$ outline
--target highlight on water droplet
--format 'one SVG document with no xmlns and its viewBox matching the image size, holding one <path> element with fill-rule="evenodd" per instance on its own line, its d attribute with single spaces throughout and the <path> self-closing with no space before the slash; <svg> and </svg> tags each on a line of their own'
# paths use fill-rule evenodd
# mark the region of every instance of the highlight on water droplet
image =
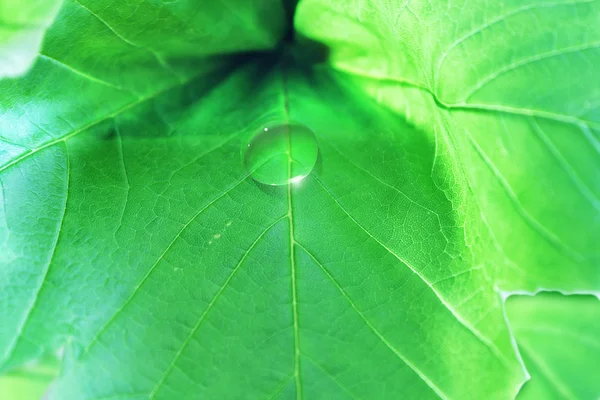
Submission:
<svg viewBox="0 0 600 400">
<path fill-rule="evenodd" d="M 269 185 L 283 185 L 300 181 L 310 174 L 316 164 L 318 156 L 318 142 L 313 132 L 306 126 L 296 123 L 271 123 L 261 125 L 257 132 L 244 147 L 244 161 L 245 167 L 255 181 Z"/>
</svg>

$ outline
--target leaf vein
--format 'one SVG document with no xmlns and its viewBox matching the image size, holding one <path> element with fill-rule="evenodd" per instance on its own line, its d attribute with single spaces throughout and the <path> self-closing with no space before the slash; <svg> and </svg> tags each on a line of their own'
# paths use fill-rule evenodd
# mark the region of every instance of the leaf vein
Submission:
<svg viewBox="0 0 600 400">
<path fill-rule="evenodd" d="M 557 237 L 531 215 L 523 206 L 509 184 L 501 173 L 477 143 L 469 132 L 465 129 L 465 133 L 471 144 L 481 158 L 492 172 L 495 177 L 503 188 L 517 212 L 528 224 L 534 230 L 549 243 L 562 253 L 575 261 L 581 262 L 584 258 L 581 254 L 567 246 Z"/>
<path fill-rule="evenodd" d="M 561 56 L 566 54 L 579 52 L 585 50 L 589 50 L 597 48 L 600 48 L 600 42 L 592 42 L 583 45 L 568 47 L 554 50 L 513 62 L 479 81 L 467 92 L 463 101 L 465 103 L 479 91 L 489 84 L 496 80 L 499 77 L 509 72 L 527 65 L 550 58 Z"/>
<path fill-rule="evenodd" d="M 8 363 L 24 333 L 25 329 L 31 318 L 33 311 L 38 303 L 41 292 L 46 283 L 48 277 L 51 270 L 57 247 L 62 231 L 67 208 L 67 204 L 69 196 L 69 190 L 71 177 L 70 168 L 70 160 L 67 143 L 65 143 L 66 174 L 65 197 L 63 208 L 60 220 L 57 226 L 57 231 L 50 256 L 47 265 L 42 274 L 41 279 L 38 285 L 33 298 L 24 316 L 12 341 L 5 354 L 3 367 Z"/>
<path fill-rule="evenodd" d="M 600 211 L 600 202 L 577 174 L 574 169 L 556 147 L 535 119 L 532 119 L 533 130 L 544 145 L 549 151 L 568 176 L 575 186 L 580 192 L 591 204 L 595 209 Z"/>
<path fill-rule="evenodd" d="M 206 317 L 231 281 L 239 270 L 250 253 L 265 235 L 279 222 L 288 216 L 282 216 L 262 231 L 259 235 L 245 252 L 239 261 L 203 312 L 190 332 L 186 337 L 167 368 L 164 373 L 150 393 L 148 398 L 153 399 L 160 388 L 164 383 L 170 374 L 191 340 L 202 324 Z"/>
<path fill-rule="evenodd" d="M 502 22 L 511 17 L 527 11 L 544 8 L 550 8 L 558 6 L 567 6 L 582 4 L 592 3 L 596 0 L 584 0 L 586 1 L 564 2 L 565 1 L 546 3 L 525 5 L 514 9 L 479 26 L 473 30 L 460 37 L 450 44 L 442 54 L 436 66 L 436 69 L 434 77 L 435 81 L 435 91 L 436 93 L 439 85 L 439 79 L 440 71 L 445 60 L 451 51 L 466 40 L 501 22 Z"/>
<path fill-rule="evenodd" d="M 414 372 L 442 399 L 448 399 L 449 397 L 439 388 L 417 367 L 400 352 L 384 335 L 380 333 L 359 309 L 354 302 L 332 275 L 327 269 L 314 255 L 298 242 L 295 244 L 302 249 L 320 268 L 335 286 L 352 308 L 368 327 L 382 342 L 386 347 L 390 350 L 406 365 Z"/>
<path fill-rule="evenodd" d="M 115 29 L 96 13 L 81 3 L 77 0 L 70 0 L 76 4 L 80 7 L 85 10 L 98 20 L 105 26 L 119 39 L 125 43 L 136 48 L 142 49 L 146 51 L 152 55 L 157 61 L 161 67 L 167 71 L 175 76 L 178 76 L 160 54 L 159 56 L 157 51 L 149 47 L 142 45 L 140 45 L 126 38 Z"/>
<path fill-rule="evenodd" d="M 89 353 L 93 346 L 96 344 L 100 337 L 131 302 L 140 289 L 148 279 L 157 266 L 178 239 L 190 225 L 194 221 L 207 209 L 222 198 L 227 195 L 248 178 L 246 176 L 210 202 L 193 215 L 182 227 L 177 233 L 165 249 L 134 288 L 132 292 L 107 322 L 101 327 L 85 349 L 84 354 Z"/>
<path fill-rule="evenodd" d="M 179 82 L 173 85 L 168 86 L 154 93 L 127 104 L 120 108 L 96 120 L 84 125 L 80 128 L 76 129 L 62 137 L 50 141 L 17 157 L 0 167 L 0 173 L 17 164 L 23 160 L 46 148 L 50 147 L 60 142 L 64 142 L 73 137 L 93 127 L 130 109 L 145 102 L 152 100 L 170 90 L 190 82 L 202 73 L 198 73 L 184 82 Z"/>
<path fill-rule="evenodd" d="M 396 187 L 384 181 L 369 171 L 348 158 L 332 144 L 328 143 L 338 154 L 350 164 L 367 174 L 370 177 L 379 183 L 387 187 L 400 194 L 410 202 L 429 213 L 433 214 L 436 218 L 441 232 L 447 242 L 449 241 L 441 221 L 440 214 L 426 206 L 418 202 Z"/>
<path fill-rule="evenodd" d="M 351 221 L 372 239 L 420 278 L 423 283 L 434 293 L 441 303 L 457 320 L 461 324 L 469 331 L 480 341 L 489 348 L 496 357 L 506 366 L 508 363 L 506 359 L 494 344 L 484 336 L 464 318 L 447 302 L 441 294 L 417 269 L 412 266 L 393 251 L 384 243 L 375 237 L 370 233 L 353 217 L 349 213 L 339 202 L 320 180 L 320 179 L 313 175 L 315 179 L 334 202 L 348 217 Z"/>
<path fill-rule="evenodd" d="M 345 392 L 352 398 L 356 400 L 358 400 L 358 398 L 344 385 L 330 372 L 323 366 L 310 357 L 305 354 L 301 355 L 306 359 L 310 361 L 310 362 L 321 370 L 328 376 Z"/>
<path fill-rule="evenodd" d="M 132 92 L 127 90 L 120 86 L 99 78 L 93 76 L 87 73 L 81 71 L 51 56 L 44 54 L 40 52 L 39 57 L 47 60 L 58 66 L 59 66 L 77 75 L 96 83 L 122 91 L 130 94 L 134 94 Z"/>
</svg>

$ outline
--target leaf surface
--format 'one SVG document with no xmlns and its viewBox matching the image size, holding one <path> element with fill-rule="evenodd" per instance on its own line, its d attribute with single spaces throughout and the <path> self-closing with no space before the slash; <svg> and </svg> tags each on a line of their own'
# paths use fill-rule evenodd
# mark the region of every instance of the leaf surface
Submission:
<svg viewBox="0 0 600 400">
<path fill-rule="evenodd" d="M 484 2 L 440 2 L 408 1 L 399 6 L 383 1 L 354 1 L 328 2 L 304 0 L 296 13 L 296 26 L 305 36 L 328 45 L 332 66 L 354 76 L 356 84 L 381 103 L 395 110 L 435 140 L 437 152 L 456 180 L 455 190 L 462 193 L 462 221 L 466 236 L 473 239 L 474 264 L 482 263 L 492 276 L 498 291 L 536 292 L 541 289 L 598 294 L 600 285 L 600 248 L 596 245 L 600 226 L 600 82 L 594 65 L 600 57 L 600 31 L 596 22 L 600 12 L 596 1 L 510 1 L 490 6 Z M 535 329 L 537 320 L 543 318 L 549 300 L 543 296 L 531 302 L 543 307 L 538 316 L 535 308 L 514 300 L 509 319 L 514 315 L 524 332 L 516 338 L 521 348 L 530 343 L 534 353 L 531 357 L 524 353 L 523 357 L 534 378 L 525 388 L 523 396 L 547 395 L 576 398 L 594 398 L 589 389 L 597 385 L 597 369 L 583 365 L 588 358 L 570 359 L 571 373 L 564 376 L 566 391 L 560 390 L 561 372 L 550 376 L 540 373 L 540 366 L 532 358 L 555 361 L 562 353 L 525 329 Z M 563 324 L 569 324 L 559 310 L 578 300 L 569 300 L 559 308 L 552 322 L 558 331 Z M 582 315 L 579 324 L 593 323 Z M 550 363 L 549 370 L 560 368 L 559 363 Z"/>
<path fill-rule="evenodd" d="M 495 16 L 449 10 L 460 22 L 443 19 L 439 9 L 417 1 L 397 9 L 387 3 L 302 1 L 295 20 L 299 32 L 330 46 L 331 63 L 351 78 L 323 67 L 307 70 L 268 57 L 252 60 L 215 56 L 238 51 L 265 50 L 277 45 L 285 30 L 286 7 L 260 3 L 222 1 L 200 10 L 190 2 L 120 4 L 67 2 L 49 32 L 38 63 L 25 78 L 0 81 L 0 326 L 1 369 L 7 370 L 65 346 L 63 370 L 51 394 L 57 398 L 514 398 L 526 377 L 505 318 L 501 292 L 542 288 L 598 291 L 600 258 L 593 237 L 599 226 L 598 138 L 592 110 L 585 124 L 557 96 L 532 115 L 533 97 L 517 95 L 522 86 L 472 102 L 458 100 L 474 79 L 484 79 L 485 60 L 471 59 L 476 72 L 448 77 L 444 59 L 462 73 L 466 57 L 444 56 L 438 45 L 450 44 Z M 262 120 L 297 121 L 313 129 L 319 144 L 318 165 L 301 183 L 275 187 L 257 184 L 244 166 L 243 153 Z M 451 35 L 416 34 L 430 24 L 457 24 Z M 594 103 L 595 82 L 579 85 L 574 99 Z M 569 7 L 596 12 L 594 2 L 566 5 L 573 24 L 586 15 Z M 497 36 L 530 33 L 508 17 Z M 545 65 L 529 72 L 539 80 L 552 80 L 555 72 Z M 522 56 L 543 54 L 537 46 L 512 49 Z M 532 87 L 537 100 L 554 95 L 541 86 Z M 553 14 L 539 32 L 552 32 Z M 332 35 L 343 26 L 346 42 Z M 523 15 L 540 18 L 538 6 Z M 479 56 L 475 43 L 463 50 Z M 568 57 L 567 65 L 588 72 Z M 568 37 L 587 44 L 591 37 Z M 491 60 L 497 69 L 506 58 Z"/>
<path fill-rule="evenodd" d="M 519 395 L 518 399 L 595 399 L 600 393 L 598 378 L 600 374 L 600 344 L 597 340 L 600 336 L 600 298 L 588 295 L 566 296 L 555 293 L 542 293 L 533 297 L 523 296 L 510 297 L 507 303 L 507 313 L 520 350 L 532 379 L 524 385 Z"/>
<path fill-rule="evenodd" d="M 351 0 L 336 2 L 305 0 L 300 4 L 296 17 L 296 28 L 306 36 L 328 46 L 333 66 L 355 76 L 357 84 L 383 104 L 397 111 L 436 140 L 438 152 L 448 156 L 448 166 L 455 176 L 466 178 L 455 190 L 464 190 L 463 198 L 473 205 L 464 214 L 465 222 L 478 225 L 472 235 L 488 235 L 490 239 L 473 249 L 481 252 L 487 263 L 498 266 L 497 285 L 502 290 L 535 290 L 541 288 L 571 291 L 598 291 L 600 286 L 600 249 L 596 243 L 600 225 L 600 85 L 594 65 L 600 56 L 600 28 L 594 22 L 600 14 L 600 5 L 594 1 L 527 2 L 511 1 L 489 7 L 483 2 L 444 2 L 410 1 L 398 6 L 388 2 Z"/>
</svg>

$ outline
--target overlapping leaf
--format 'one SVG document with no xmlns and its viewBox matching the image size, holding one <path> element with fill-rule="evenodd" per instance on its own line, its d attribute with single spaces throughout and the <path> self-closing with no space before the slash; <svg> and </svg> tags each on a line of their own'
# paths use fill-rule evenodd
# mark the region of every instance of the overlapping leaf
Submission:
<svg viewBox="0 0 600 400">
<path fill-rule="evenodd" d="M 592 399 L 597 397 L 600 392 L 597 378 L 600 371 L 600 344 L 598 340 L 600 329 L 600 298 L 588 295 L 565 296 L 557 293 L 542 293 L 534 297 L 522 296 L 511 297 L 507 303 L 507 313 L 520 350 L 531 376 L 531 381 L 527 382 L 520 394 L 520 399 Z"/>
</svg>

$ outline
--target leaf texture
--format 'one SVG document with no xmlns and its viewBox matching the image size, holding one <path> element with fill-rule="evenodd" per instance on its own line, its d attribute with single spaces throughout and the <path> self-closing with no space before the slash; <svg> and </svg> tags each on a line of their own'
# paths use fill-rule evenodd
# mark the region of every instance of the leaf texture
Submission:
<svg viewBox="0 0 600 400">
<path fill-rule="evenodd" d="M 3 372 L 64 347 L 63 369 L 50 394 L 56 399 L 294 398 L 299 399 L 514 398 L 528 377 L 506 318 L 526 318 L 531 303 L 510 300 L 507 315 L 503 299 L 509 292 L 545 289 L 598 293 L 600 253 L 595 241 L 600 226 L 597 100 L 600 94 L 591 64 L 598 55 L 591 21 L 600 14 L 595 2 L 504 4 L 490 7 L 416 1 L 408 3 L 302 0 L 294 17 L 297 33 L 329 46 L 330 64 L 307 69 L 272 56 L 238 57 L 229 53 L 273 49 L 285 34 L 288 4 L 224 0 L 201 7 L 190 2 L 66 2 L 48 34 L 38 60 L 26 77 L 0 81 L 0 198 L 0 364 Z M 262 120 L 303 123 L 315 132 L 320 156 L 311 174 L 296 184 L 272 187 L 255 182 L 243 162 L 243 153 Z M 528 334 L 515 330 L 520 347 Z"/>
</svg>

